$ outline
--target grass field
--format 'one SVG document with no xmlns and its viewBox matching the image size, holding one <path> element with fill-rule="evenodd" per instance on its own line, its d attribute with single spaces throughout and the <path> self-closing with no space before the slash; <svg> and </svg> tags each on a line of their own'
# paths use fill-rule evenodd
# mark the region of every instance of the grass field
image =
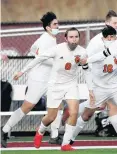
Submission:
<svg viewBox="0 0 117 154">
<path fill-rule="evenodd" d="M 64 153 L 77 154 L 117 154 L 117 137 L 96 137 L 92 135 L 79 135 L 77 139 L 77 140 L 73 146 L 73 147 L 77 149 L 76 151 L 66 152 Z M 2 148 L 1 154 L 61 154 L 61 153 L 63 154 L 63 151 L 60 150 L 60 146 L 56 145 L 54 145 L 48 144 L 48 141 L 49 137 L 47 136 L 45 136 L 40 149 L 35 149 L 34 146 L 33 141 L 33 137 L 13 137 L 8 140 L 8 147 L 6 148 Z"/>
<path fill-rule="evenodd" d="M 77 154 L 117 154 L 117 149 L 85 149 L 87 150 L 84 149 L 82 150 L 78 150 L 71 152 L 66 152 L 64 153 Z M 50 150 L 52 151 L 44 150 L 45 151 L 41 150 L 38 151 L 37 149 L 36 151 L 32 150 L 28 151 L 29 150 L 25 151 L 2 151 L 1 154 L 63 154 L 63 152 L 58 150 Z"/>
</svg>

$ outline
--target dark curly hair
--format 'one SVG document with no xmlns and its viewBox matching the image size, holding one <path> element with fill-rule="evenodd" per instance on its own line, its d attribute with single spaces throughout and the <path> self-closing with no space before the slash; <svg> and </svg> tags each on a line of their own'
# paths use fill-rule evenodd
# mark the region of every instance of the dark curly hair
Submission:
<svg viewBox="0 0 117 154">
<path fill-rule="evenodd" d="M 116 30 L 112 27 L 108 25 L 106 25 L 106 28 L 105 26 L 103 30 L 102 28 L 102 34 L 105 39 L 108 35 L 116 35 Z"/>
<path fill-rule="evenodd" d="M 44 14 L 40 20 L 42 21 L 43 27 L 45 30 L 46 32 L 46 26 L 50 26 L 51 22 L 55 19 L 57 19 L 56 15 L 52 12 L 46 12 L 48 13 Z"/>
</svg>

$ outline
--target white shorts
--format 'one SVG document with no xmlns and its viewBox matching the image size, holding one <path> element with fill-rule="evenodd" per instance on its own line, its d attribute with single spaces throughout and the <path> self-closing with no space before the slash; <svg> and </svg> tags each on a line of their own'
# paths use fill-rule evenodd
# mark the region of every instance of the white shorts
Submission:
<svg viewBox="0 0 117 154">
<path fill-rule="evenodd" d="M 62 100 L 73 99 L 79 100 L 79 94 L 78 87 L 77 83 L 73 82 L 65 84 L 61 85 L 63 84 L 57 84 L 53 86 L 49 87 L 48 86 L 47 99 L 47 107 L 50 108 L 58 108 L 62 101 Z"/>
<path fill-rule="evenodd" d="M 47 82 L 42 82 L 36 81 L 29 79 L 28 82 L 27 87 L 28 85 L 28 89 L 27 92 L 25 96 L 25 100 L 33 104 L 37 104 L 39 100 L 40 100 L 42 96 L 46 95 L 47 89 Z"/>
<path fill-rule="evenodd" d="M 93 90 L 95 97 L 95 101 L 96 99 L 95 103 L 96 107 L 98 107 L 107 102 L 108 101 L 113 101 L 111 102 L 117 105 L 117 88 L 113 88 L 107 89 L 106 88 L 94 87 L 94 90 Z"/>
</svg>

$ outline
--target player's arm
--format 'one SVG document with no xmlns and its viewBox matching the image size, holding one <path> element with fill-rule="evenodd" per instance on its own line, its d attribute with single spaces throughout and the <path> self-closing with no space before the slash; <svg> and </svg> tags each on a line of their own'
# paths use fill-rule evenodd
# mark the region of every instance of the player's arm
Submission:
<svg viewBox="0 0 117 154">
<path fill-rule="evenodd" d="M 98 61 L 103 60 L 107 57 L 111 55 L 113 56 L 117 56 L 117 39 L 115 42 L 111 44 L 111 46 L 102 52 L 100 52 L 92 56 L 87 58 L 87 62 L 90 63 L 92 63 Z"/>
<path fill-rule="evenodd" d="M 91 68 L 89 64 L 87 64 L 89 63 L 85 64 L 82 66 L 85 78 L 87 86 L 89 91 L 90 105 L 93 106 L 95 102 L 95 97 L 93 92 L 93 88 L 92 75 Z"/>
<path fill-rule="evenodd" d="M 39 55 L 40 56 L 38 56 L 27 65 L 21 72 L 25 73 L 26 72 L 33 68 L 34 67 L 38 64 L 41 63 L 46 60 L 50 58 L 54 58 L 56 53 L 56 47 L 52 48 L 46 51 L 41 51 Z"/>
<path fill-rule="evenodd" d="M 87 63 L 83 65 L 82 66 L 82 67 L 85 78 L 87 85 L 89 91 L 93 89 L 92 86 L 92 77 L 91 68 L 89 64 Z"/>
<path fill-rule="evenodd" d="M 101 61 L 105 59 L 106 57 L 103 52 L 100 52 L 96 54 L 87 58 L 86 61 L 86 63 L 93 63 L 97 61 Z"/>
<path fill-rule="evenodd" d="M 45 51 L 45 47 L 46 46 L 42 45 L 41 44 L 38 40 L 38 42 L 33 44 L 30 50 L 30 52 L 31 52 L 33 56 L 37 57 L 40 56 L 40 52 L 43 51 Z M 52 66 L 53 62 L 53 59 L 51 58 L 47 60 L 44 60 L 42 63 L 46 65 Z"/>
<path fill-rule="evenodd" d="M 38 64 L 41 63 L 46 60 L 50 58 L 54 58 L 56 54 L 56 47 L 52 48 L 48 50 L 43 52 L 43 50 L 41 54 L 40 52 L 40 55 L 34 59 L 28 64 L 19 72 L 15 74 L 14 79 L 16 80 L 20 79 L 18 78 L 20 77 L 26 72 L 30 70 Z"/>
<path fill-rule="evenodd" d="M 97 45 L 95 41 L 93 40 L 95 39 L 91 39 L 86 49 L 86 51 L 89 57 L 95 54 L 95 52 L 97 49 Z"/>
<path fill-rule="evenodd" d="M 42 39 L 38 38 L 32 45 L 30 49 L 30 53 L 34 56 L 36 57 L 40 54 L 40 50 L 45 51 L 47 49 L 44 44 Z"/>
<path fill-rule="evenodd" d="M 82 50 L 82 55 L 80 57 L 80 64 L 82 67 L 85 78 L 87 85 L 89 90 L 92 90 L 92 77 L 91 68 L 91 64 L 89 65 L 88 63 L 82 64 L 81 61 L 82 63 L 82 59 L 84 59 L 88 57 L 87 53 L 85 49 Z"/>
<path fill-rule="evenodd" d="M 91 106 L 94 105 L 95 101 L 95 97 L 93 93 L 93 88 L 92 75 L 92 70 L 91 72 L 92 65 L 87 63 L 85 64 L 81 64 L 85 78 L 89 92 L 90 102 Z M 86 52 L 86 49 L 83 55 L 82 53 L 81 60 L 83 58 L 87 58 L 88 56 Z"/>
</svg>

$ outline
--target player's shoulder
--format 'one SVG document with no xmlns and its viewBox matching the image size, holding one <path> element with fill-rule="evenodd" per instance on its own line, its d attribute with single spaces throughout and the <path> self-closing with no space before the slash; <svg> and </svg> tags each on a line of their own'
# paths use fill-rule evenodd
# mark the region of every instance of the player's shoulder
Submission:
<svg viewBox="0 0 117 154">
<path fill-rule="evenodd" d="M 117 40 L 116 40 L 114 41 L 113 41 L 111 45 L 109 47 L 110 50 L 117 50 Z"/>
<path fill-rule="evenodd" d="M 102 39 L 102 33 L 99 33 L 99 34 L 95 36 L 95 37 L 91 39 L 86 49 L 89 56 L 90 56 L 96 52 L 98 51 L 96 50 L 100 50 L 100 48 L 104 47 L 104 45 Z"/>
<path fill-rule="evenodd" d="M 101 39 L 102 37 L 102 33 L 100 33 L 98 34 L 91 39 L 90 41 L 96 41 Z"/>
<path fill-rule="evenodd" d="M 64 43 L 61 43 L 57 44 L 47 50 L 52 50 L 56 51 L 60 50 L 58 51 L 64 51 L 62 50 L 64 47 Z"/>
<path fill-rule="evenodd" d="M 78 45 L 76 49 L 75 50 L 74 54 L 77 55 L 79 55 L 81 57 L 85 57 L 87 55 L 86 50 L 85 48 L 79 45 Z"/>
<path fill-rule="evenodd" d="M 52 37 L 46 32 L 45 32 L 33 43 L 32 47 L 37 46 L 38 46 L 38 47 L 43 45 L 44 44 L 46 43 L 44 42 L 48 43 L 46 42 L 50 42 Z"/>
<path fill-rule="evenodd" d="M 82 53 L 83 54 L 87 53 L 86 52 L 86 49 L 83 47 L 79 45 L 78 44 L 78 48 L 77 46 L 78 51 Z"/>
<path fill-rule="evenodd" d="M 43 34 L 36 40 L 35 41 L 32 45 L 32 48 L 38 46 L 39 48 L 40 44 L 40 41 L 41 43 L 43 39 L 43 35 L 45 34 Z"/>
<path fill-rule="evenodd" d="M 34 43 L 44 42 L 42 41 L 46 42 L 46 40 L 49 41 L 47 40 L 51 40 L 52 37 L 46 32 L 45 32 L 33 43 L 36 44 Z"/>
<path fill-rule="evenodd" d="M 78 47 L 77 45 L 78 49 L 83 50 L 85 51 L 86 49 L 82 46 L 78 45 Z"/>
<path fill-rule="evenodd" d="M 64 48 L 65 47 L 67 43 L 65 42 L 57 44 L 57 47 L 60 48 Z"/>
<path fill-rule="evenodd" d="M 52 38 L 47 32 L 45 32 L 40 36 L 39 41 L 44 41 L 48 40 Z"/>
<path fill-rule="evenodd" d="M 91 39 L 88 45 L 88 46 L 92 45 L 91 46 L 95 44 L 98 44 L 100 41 L 102 37 L 102 33 L 100 33 L 98 34 Z"/>
</svg>

